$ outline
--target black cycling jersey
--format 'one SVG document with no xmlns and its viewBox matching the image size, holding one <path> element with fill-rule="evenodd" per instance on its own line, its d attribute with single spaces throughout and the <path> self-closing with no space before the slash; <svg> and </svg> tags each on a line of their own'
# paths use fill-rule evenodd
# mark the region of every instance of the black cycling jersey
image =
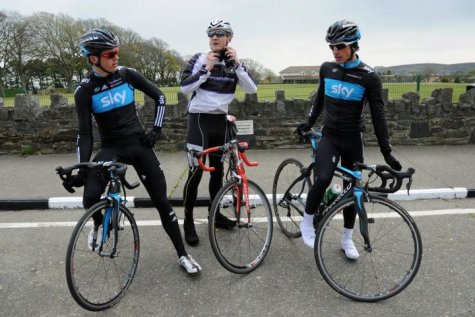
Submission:
<svg viewBox="0 0 475 317">
<path fill-rule="evenodd" d="M 159 88 L 134 69 L 120 67 L 119 70 L 105 77 L 101 77 L 93 72 L 81 82 L 75 93 L 75 102 L 77 110 L 79 123 L 79 130 L 77 142 L 77 149 L 80 162 L 89 161 L 92 153 L 93 138 L 92 133 L 92 118 L 93 116 L 99 130 L 101 142 L 114 142 L 144 134 L 144 129 L 139 120 L 136 107 L 134 93 L 135 88 L 143 92 L 154 100 L 156 104 L 154 126 L 161 128 L 165 110 L 165 97 Z"/>
<path fill-rule="evenodd" d="M 146 189 L 154 205 L 159 212 L 163 226 L 175 247 L 178 256 L 187 255 L 183 243 L 176 215 L 166 196 L 167 189 L 165 177 L 153 148 L 146 146 L 141 142 L 141 138 L 145 133 L 137 114 L 134 95 L 134 88 L 139 89 L 155 100 L 156 108 L 154 126 L 161 129 L 165 107 L 165 97 L 158 87 L 149 81 L 140 73 L 132 69 L 122 68 L 106 77 L 100 77 L 93 72 L 82 81 L 75 94 L 75 99 L 79 122 L 78 147 L 78 155 L 80 162 L 89 161 L 92 153 L 92 118 L 93 116 L 99 129 L 101 141 L 101 147 L 92 161 L 116 161 L 125 163 L 133 166 Z M 90 169 L 86 176 L 83 197 L 83 204 L 86 209 L 98 202 L 107 184 L 106 175 Z M 96 223 L 100 223 L 100 214 L 95 214 L 94 219 Z"/>
<path fill-rule="evenodd" d="M 375 133 L 381 152 L 390 149 L 390 145 L 387 125 L 384 112 L 384 104 L 381 92 L 381 82 L 379 77 L 373 69 L 358 59 L 342 65 L 332 62 L 326 62 L 321 65 L 320 70 L 320 84 L 316 96 L 313 101 L 311 112 L 308 120 L 311 125 L 315 123 L 324 108 L 323 125 L 327 128 L 335 132 L 344 133 L 364 132 L 364 121 L 363 112 L 366 101 L 369 103 L 371 115 Z"/>
</svg>

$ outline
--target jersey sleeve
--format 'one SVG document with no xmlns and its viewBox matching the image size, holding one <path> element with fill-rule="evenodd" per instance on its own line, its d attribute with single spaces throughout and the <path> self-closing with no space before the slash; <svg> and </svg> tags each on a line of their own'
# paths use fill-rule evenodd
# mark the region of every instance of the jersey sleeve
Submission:
<svg viewBox="0 0 475 317">
<path fill-rule="evenodd" d="M 237 66 L 235 71 L 238 78 L 238 83 L 243 89 L 247 94 L 253 94 L 257 92 L 257 86 L 254 80 L 247 70 L 243 64 L 241 64 Z"/>
<path fill-rule="evenodd" d="M 166 103 L 166 98 L 163 92 L 153 83 L 147 79 L 139 72 L 131 68 L 127 68 L 126 73 L 127 81 L 135 88 L 141 91 L 148 96 L 154 100 L 155 104 L 155 113 L 153 126 L 158 128 L 162 128 L 164 118 Z"/>
<path fill-rule="evenodd" d="M 378 75 L 374 74 L 370 82 L 367 97 L 370 108 L 371 117 L 375 133 L 381 152 L 390 152 L 391 148 L 387 124 L 385 116 L 384 105 L 382 94 L 382 86 L 381 81 Z"/>
<path fill-rule="evenodd" d="M 182 73 L 180 85 L 180 91 L 184 93 L 189 93 L 194 91 L 198 89 L 202 83 L 206 82 L 206 80 L 210 77 L 210 73 L 200 64 L 203 64 L 202 59 L 202 53 L 196 54 L 190 59 Z"/>
<path fill-rule="evenodd" d="M 91 96 L 87 90 L 84 87 L 80 86 L 76 89 L 74 96 L 75 102 L 78 118 L 78 125 L 77 146 L 76 150 L 78 162 L 88 162 L 92 154 L 93 143 L 92 126 L 92 116 L 91 103 L 92 101 Z"/>
<path fill-rule="evenodd" d="M 313 126 L 322 112 L 324 105 L 324 99 L 325 85 L 323 71 L 322 71 L 324 67 L 323 64 L 320 68 L 319 74 L 320 82 L 316 93 L 313 99 L 312 100 L 312 104 L 308 119 L 308 123 Z"/>
</svg>

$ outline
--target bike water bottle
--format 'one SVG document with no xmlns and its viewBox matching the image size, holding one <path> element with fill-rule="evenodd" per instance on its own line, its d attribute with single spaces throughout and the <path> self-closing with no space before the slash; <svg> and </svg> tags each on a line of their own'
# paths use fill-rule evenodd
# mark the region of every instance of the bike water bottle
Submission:
<svg viewBox="0 0 475 317">
<path fill-rule="evenodd" d="M 335 183 L 328 187 L 324 195 L 323 202 L 323 203 L 326 207 L 330 205 L 333 201 L 342 191 L 342 187 L 338 184 Z"/>
</svg>

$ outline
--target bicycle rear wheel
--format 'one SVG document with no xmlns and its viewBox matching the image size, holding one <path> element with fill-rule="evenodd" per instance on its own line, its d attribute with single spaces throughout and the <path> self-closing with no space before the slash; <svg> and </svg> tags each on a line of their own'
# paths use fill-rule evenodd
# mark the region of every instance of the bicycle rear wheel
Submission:
<svg viewBox="0 0 475 317">
<path fill-rule="evenodd" d="M 292 238 L 299 238 L 301 234 L 299 227 L 305 208 L 306 196 L 311 185 L 310 177 L 306 177 L 292 185 L 301 174 L 304 167 L 302 163 L 295 159 L 291 158 L 283 161 L 279 166 L 274 177 L 272 194 L 274 211 L 278 224 L 285 235 Z"/>
<path fill-rule="evenodd" d="M 78 222 L 71 236 L 67 251 L 66 262 L 66 275 L 68 287 L 72 296 L 79 305 L 87 310 L 98 311 L 109 308 L 118 302 L 125 294 L 134 277 L 138 265 L 139 255 L 139 232 L 132 213 L 124 206 L 120 206 L 120 214 L 118 230 L 117 252 L 115 256 L 110 256 L 114 242 L 114 229 L 110 222 L 104 240 L 101 236 L 103 225 L 101 224 L 97 239 L 99 244 L 103 239 L 103 253 L 99 254 L 97 247 L 93 253 L 89 247 L 90 243 L 89 234 L 94 225 L 92 216 L 97 213 L 101 213 L 104 220 L 107 212 L 111 212 L 111 204 L 106 200 L 102 200 L 87 210 Z"/>
<path fill-rule="evenodd" d="M 257 268 L 265 258 L 269 250 L 272 238 L 273 227 L 271 207 L 262 189 L 255 183 L 248 179 L 248 189 L 250 209 L 249 219 L 244 205 L 238 212 L 236 205 L 238 187 L 242 190 L 242 185 L 238 184 L 237 180 L 232 180 L 229 182 L 225 183 L 216 196 L 210 209 L 209 226 L 209 236 L 212 249 L 217 259 L 223 267 L 232 272 L 238 274 L 242 274 L 251 272 Z M 220 229 L 215 226 L 215 220 L 218 212 L 233 220 L 237 220 L 237 225 L 231 229 Z"/>
<path fill-rule="evenodd" d="M 364 242 L 359 230 L 360 220 L 358 216 L 354 227 L 353 241 L 361 256 L 355 261 L 347 260 L 340 248 L 343 226 L 343 209 L 354 207 L 355 202 L 352 198 L 341 202 L 326 214 L 318 226 L 314 252 L 318 268 L 326 282 L 339 293 L 356 301 L 374 302 L 386 299 L 396 295 L 407 287 L 417 274 L 422 259 L 422 243 L 419 231 L 413 219 L 401 206 L 385 198 L 370 195 L 369 200 L 365 197 L 364 204 L 368 219 L 368 231 L 372 249 L 365 249 Z"/>
</svg>

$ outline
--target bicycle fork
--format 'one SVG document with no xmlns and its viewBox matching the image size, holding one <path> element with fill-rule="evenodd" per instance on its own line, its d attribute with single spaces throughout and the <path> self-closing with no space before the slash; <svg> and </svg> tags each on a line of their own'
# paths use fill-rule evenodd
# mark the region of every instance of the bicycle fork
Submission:
<svg viewBox="0 0 475 317">
<path fill-rule="evenodd" d="M 249 188 L 247 178 L 244 174 L 240 176 L 236 176 L 239 180 L 236 186 L 236 195 L 237 193 L 236 202 L 236 212 L 237 226 L 240 228 L 244 227 L 248 228 L 253 226 L 251 219 L 251 206 L 249 200 Z M 247 223 L 241 222 L 241 210 L 243 206 L 246 209 Z"/>
<path fill-rule="evenodd" d="M 361 187 L 357 185 L 354 189 L 355 204 L 357 213 L 360 220 L 360 232 L 364 240 L 364 249 L 368 252 L 372 252 L 371 242 L 370 242 L 368 226 L 369 223 L 374 223 L 374 218 L 368 218 L 366 210 L 363 203 L 364 199 L 364 193 Z"/>
<path fill-rule="evenodd" d="M 103 225 L 102 240 L 101 244 L 99 248 L 99 255 L 106 257 L 114 258 L 118 256 L 117 249 L 118 236 L 118 232 L 121 228 L 119 223 L 121 218 L 120 205 L 121 199 L 119 193 L 109 193 L 109 195 L 105 198 L 109 201 L 110 205 L 106 210 L 103 221 Z M 110 253 L 104 251 L 103 247 L 107 240 L 111 231 L 113 232 L 112 238 L 112 249 Z"/>
</svg>

